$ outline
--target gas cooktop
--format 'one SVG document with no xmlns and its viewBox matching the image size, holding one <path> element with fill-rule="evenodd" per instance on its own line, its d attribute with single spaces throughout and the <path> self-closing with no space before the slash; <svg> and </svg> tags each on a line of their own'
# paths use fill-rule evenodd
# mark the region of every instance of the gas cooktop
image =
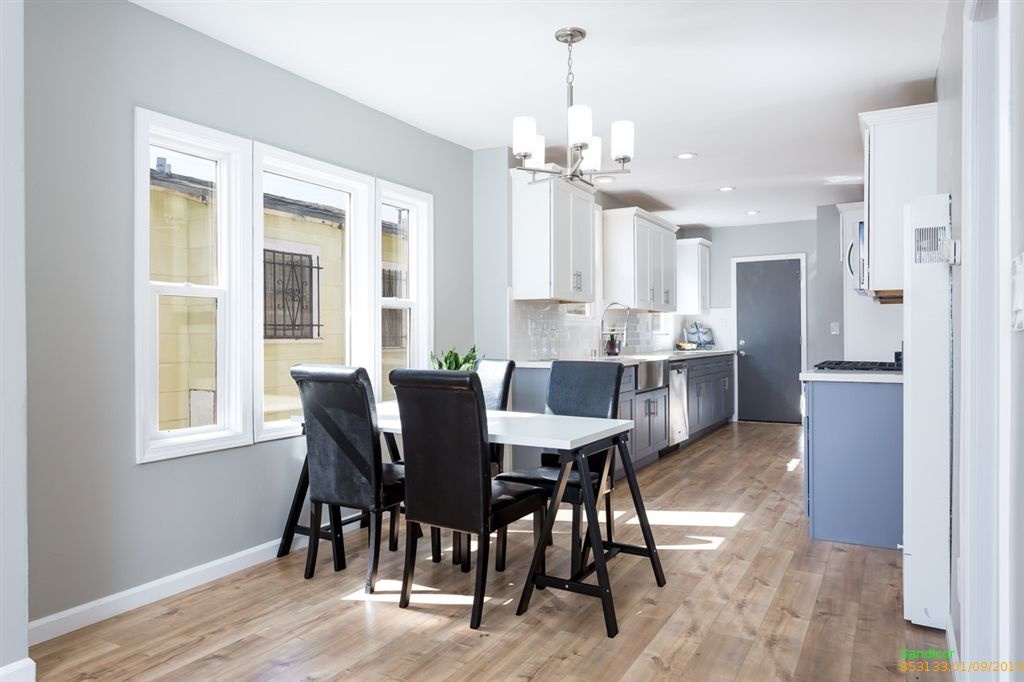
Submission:
<svg viewBox="0 0 1024 682">
<path fill-rule="evenodd" d="M 894 362 L 858 361 L 824 361 L 815 365 L 815 369 L 828 370 L 857 371 L 902 371 L 902 364 Z"/>
</svg>

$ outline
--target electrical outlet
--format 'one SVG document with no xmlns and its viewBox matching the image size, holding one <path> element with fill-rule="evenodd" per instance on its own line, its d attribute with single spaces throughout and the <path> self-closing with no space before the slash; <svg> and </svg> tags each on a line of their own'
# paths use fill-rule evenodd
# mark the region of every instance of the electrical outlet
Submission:
<svg viewBox="0 0 1024 682">
<path fill-rule="evenodd" d="M 1011 328 L 1016 331 L 1024 331 L 1024 252 L 1014 258 L 1011 265 Z"/>
<path fill-rule="evenodd" d="M 830 325 L 830 331 L 831 335 L 840 335 L 840 324 L 837 322 L 832 322 Z"/>
</svg>

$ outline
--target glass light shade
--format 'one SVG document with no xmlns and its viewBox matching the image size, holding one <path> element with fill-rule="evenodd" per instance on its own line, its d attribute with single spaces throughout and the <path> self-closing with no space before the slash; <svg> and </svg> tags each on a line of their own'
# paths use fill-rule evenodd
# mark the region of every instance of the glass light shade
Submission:
<svg viewBox="0 0 1024 682">
<path fill-rule="evenodd" d="M 532 168 L 540 168 L 544 166 L 546 161 L 545 142 L 545 136 L 541 135 L 535 135 L 535 139 L 534 144 L 530 151 L 532 157 L 525 161 L 525 166 Z"/>
<path fill-rule="evenodd" d="M 632 121 L 624 120 L 616 121 L 611 124 L 611 141 L 610 146 L 611 158 L 617 161 L 621 159 L 629 160 L 633 159 L 635 142 L 634 135 L 634 125 Z"/>
<path fill-rule="evenodd" d="M 532 153 L 536 135 L 536 119 L 529 116 L 518 116 L 513 119 L 513 143 L 512 141 L 513 154 L 517 156 L 528 153 Z"/>
<path fill-rule="evenodd" d="M 574 105 L 569 107 L 567 111 L 568 133 L 568 144 L 571 146 L 585 143 L 589 143 L 592 133 L 592 113 L 590 107 L 586 105 Z"/>
<path fill-rule="evenodd" d="M 582 159 L 580 167 L 583 171 L 597 171 L 601 169 L 602 147 L 602 141 L 600 137 L 592 136 L 588 142 L 588 147 L 582 151 Z"/>
</svg>

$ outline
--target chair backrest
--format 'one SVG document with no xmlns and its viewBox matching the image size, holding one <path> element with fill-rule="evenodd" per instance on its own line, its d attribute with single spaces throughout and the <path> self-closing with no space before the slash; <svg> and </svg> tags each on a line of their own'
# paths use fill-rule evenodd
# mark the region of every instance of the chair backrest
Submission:
<svg viewBox="0 0 1024 682">
<path fill-rule="evenodd" d="M 618 418 L 618 398 L 624 369 L 622 364 L 617 362 L 575 361 L 553 361 L 550 373 L 546 401 L 546 413 L 559 415 L 601 418 Z M 589 458 L 591 470 L 597 472 L 603 469 L 607 453 L 600 453 Z M 549 453 L 541 453 L 541 463 L 545 466 L 559 466 L 559 456 Z"/>
<path fill-rule="evenodd" d="M 479 378 L 476 373 L 430 370 L 396 369 L 389 374 L 398 400 L 405 457 L 406 513 L 408 519 L 428 525 L 475 533 L 489 532 L 488 523 L 490 507 L 490 469 L 486 410 Z"/>
<path fill-rule="evenodd" d="M 382 492 L 382 459 L 373 392 L 366 370 L 362 368 L 331 365 L 305 364 L 292 367 L 291 374 L 298 386 L 304 413 L 310 484 L 310 500 L 362 509 L 378 509 Z"/>
<path fill-rule="evenodd" d="M 484 394 L 485 407 L 489 410 L 506 410 L 508 405 L 512 377 L 515 367 L 515 361 L 495 359 L 482 359 L 478 366 L 477 371 Z"/>
<path fill-rule="evenodd" d="M 576 361 L 554 361 L 550 371 L 546 402 L 546 413 L 559 415 L 604 418 L 618 418 L 618 399 L 623 371 L 623 364 L 615 362 Z"/>
</svg>

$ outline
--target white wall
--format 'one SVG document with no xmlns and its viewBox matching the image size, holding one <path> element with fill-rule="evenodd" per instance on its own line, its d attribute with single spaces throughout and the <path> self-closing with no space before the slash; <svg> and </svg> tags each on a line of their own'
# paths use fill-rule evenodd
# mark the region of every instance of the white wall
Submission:
<svg viewBox="0 0 1024 682">
<path fill-rule="evenodd" d="M 24 89 L 24 8 L 22 0 L 6 0 L 0 3 L 0 143 L 3 150 L 0 171 L 0 393 L 0 544 L 0 677 L 13 674 L 20 661 L 22 679 L 31 679 L 31 663 L 28 659 L 28 566 L 26 481 L 27 425 L 25 302 Z"/>
<path fill-rule="evenodd" d="M 434 194 L 435 347 L 468 346 L 473 340 L 472 153 L 130 3 L 119 2 L 31 2 L 26 9 L 27 202 L 29 437 L 30 616 L 35 619 L 274 540 L 281 532 L 305 448 L 298 438 L 137 466 L 133 449 L 132 143 L 134 106 L 142 106 Z"/>
</svg>

